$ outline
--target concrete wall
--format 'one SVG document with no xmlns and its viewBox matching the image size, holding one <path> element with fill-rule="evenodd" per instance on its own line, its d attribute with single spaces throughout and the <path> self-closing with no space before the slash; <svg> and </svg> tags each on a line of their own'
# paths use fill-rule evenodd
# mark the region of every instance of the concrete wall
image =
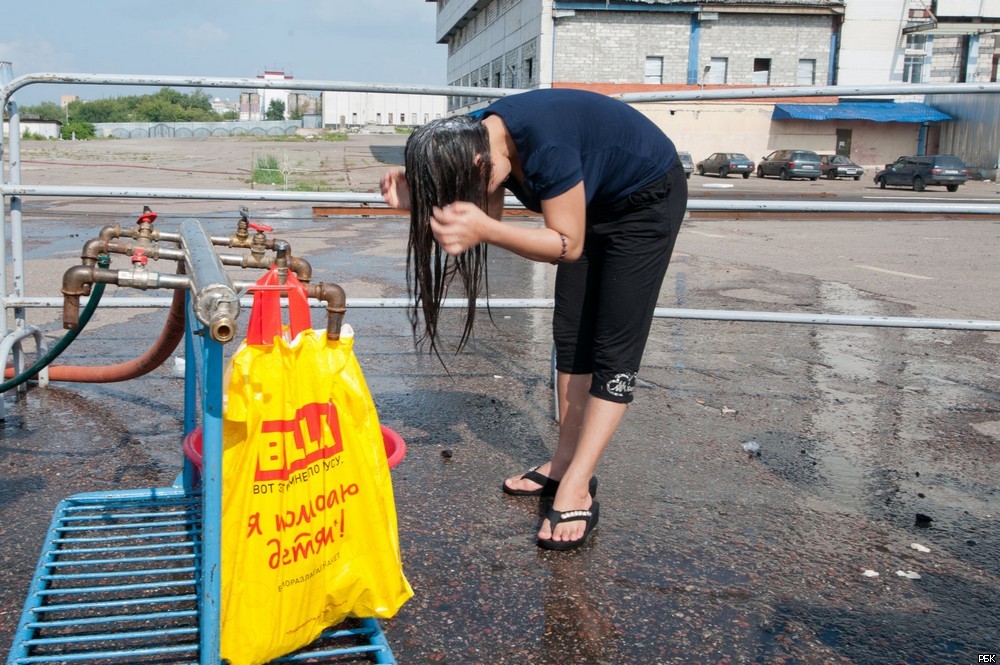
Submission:
<svg viewBox="0 0 1000 665">
<path fill-rule="evenodd" d="M 901 80 L 903 64 L 902 50 L 900 40 L 901 30 L 906 20 L 908 0 L 846 0 L 846 10 L 841 32 L 841 42 L 839 58 L 838 83 L 844 85 L 872 85 Z"/>
<path fill-rule="evenodd" d="M 21 119 L 19 124 L 22 137 L 25 133 L 29 133 L 48 139 L 57 139 L 61 138 L 61 124 L 57 122 L 47 121 L 27 120 Z M 9 136 L 9 123 L 5 120 L 3 123 L 3 132 L 5 139 Z"/>
<path fill-rule="evenodd" d="M 287 135 L 294 134 L 295 130 L 302 127 L 302 121 L 209 122 L 141 123 L 94 123 L 95 135 L 99 138 L 144 138 L 167 137 L 177 138 L 246 135 Z"/>
</svg>

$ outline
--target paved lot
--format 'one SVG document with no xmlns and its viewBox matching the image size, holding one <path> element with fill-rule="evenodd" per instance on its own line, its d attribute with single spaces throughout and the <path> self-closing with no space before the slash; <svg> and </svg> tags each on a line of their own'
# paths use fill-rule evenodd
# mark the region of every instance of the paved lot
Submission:
<svg viewBox="0 0 1000 665">
<path fill-rule="evenodd" d="M 402 311 L 354 308 L 347 318 L 358 331 L 358 353 L 383 420 L 406 438 L 409 452 L 394 474 L 404 561 L 417 596 L 383 626 L 400 663 L 964 663 L 999 649 L 1000 535 L 1000 452 L 1000 333 L 669 320 L 654 323 L 637 398 L 600 468 L 601 525 L 586 548 L 567 554 L 540 551 L 533 542 L 540 504 L 500 494 L 501 478 L 543 460 L 557 433 L 550 411 L 548 312 L 502 309 L 480 319 L 468 352 L 446 358 L 448 374 L 434 358 L 414 352 L 408 323 Z M 998 219 L 693 220 L 684 227 L 660 300 L 664 307 L 1000 320 Z M 55 501 L 74 492 L 169 484 L 180 462 L 181 383 L 168 365 L 127 384 L 61 384 L 6 399 L 8 417 L 0 433 L 0 644 L 9 643 Z M 260 147 L 236 141 L 153 141 L 76 145 L 46 156 L 24 151 L 24 182 L 139 186 L 244 187 L 242 167 Z M 303 206 L 259 204 L 251 210 L 311 261 L 319 279 L 343 283 L 350 298 L 404 296 L 405 220 L 381 217 L 315 218 Z M 140 202 L 77 199 L 26 202 L 28 285 L 38 294 L 58 296 L 58 278 L 102 224 L 131 220 Z M 162 310 L 102 310 L 60 363 L 98 364 L 130 359 L 160 331 Z M 374 190 L 380 170 L 399 153 L 399 137 L 358 137 L 342 144 L 286 144 L 348 165 L 352 189 Z M 490 283 L 494 297 L 549 297 L 554 269 L 491 251 Z M 158 204 L 165 229 L 185 215 L 203 217 L 213 234 L 233 227 L 236 205 L 177 200 Z M 783 183 L 750 179 L 735 187 L 864 188 L 864 181 Z M 29 319 L 58 338 L 57 311 L 32 309 Z M 973 183 L 958 193 L 996 196 L 995 183 Z M 57 166 L 72 161 L 123 166 Z M 142 168 L 151 162 L 184 171 Z"/>
</svg>

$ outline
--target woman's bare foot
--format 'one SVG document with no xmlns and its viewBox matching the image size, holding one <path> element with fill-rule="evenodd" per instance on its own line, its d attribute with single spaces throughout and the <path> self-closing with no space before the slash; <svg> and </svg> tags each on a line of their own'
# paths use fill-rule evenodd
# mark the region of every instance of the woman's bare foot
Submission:
<svg viewBox="0 0 1000 665">
<path fill-rule="evenodd" d="M 534 468 L 523 474 L 519 474 L 505 479 L 504 484 L 505 489 L 516 494 L 525 493 L 540 493 L 545 485 L 545 479 L 552 480 L 548 474 L 551 467 L 551 462 L 547 462 Z"/>
<path fill-rule="evenodd" d="M 552 510 L 558 512 L 589 510 L 593 504 L 593 500 L 586 485 L 575 487 L 565 484 L 561 484 L 553 502 Z M 537 535 L 539 540 L 559 542 L 576 541 L 584 537 L 588 524 L 587 520 L 566 520 L 561 522 L 553 529 L 548 519 L 544 519 Z"/>
</svg>

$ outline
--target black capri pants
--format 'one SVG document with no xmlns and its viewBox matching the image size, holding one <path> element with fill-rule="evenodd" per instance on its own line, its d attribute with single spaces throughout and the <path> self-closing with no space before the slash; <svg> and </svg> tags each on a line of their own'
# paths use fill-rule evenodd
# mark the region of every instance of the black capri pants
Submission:
<svg viewBox="0 0 1000 665">
<path fill-rule="evenodd" d="M 590 395 L 613 402 L 628 403 L 632 401 L 636 379 L 660 290 L 687 205 L 687 181 L 682 167 L 679 163 L 662 178 L 613 204 L 589 207 L 587 211 L 587 229 L 582 256 L 576 262 L 560 264 L 557 271 L 553 323 L 557 370 L 568 374 L 592 374 Z"/>
</svg>

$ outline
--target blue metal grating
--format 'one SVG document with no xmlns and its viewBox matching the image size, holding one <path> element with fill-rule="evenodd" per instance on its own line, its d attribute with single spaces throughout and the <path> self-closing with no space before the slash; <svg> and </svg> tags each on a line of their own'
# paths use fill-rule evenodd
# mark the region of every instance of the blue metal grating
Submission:
<svg viewBox="0 0 1000 665">
<path fill-rule="evenodd" d="M 27 599 L 7 665 L 27 665 L 37 663 L 142 663 L 146 665 L 200 662 L 198 590 L 201 567 L 201 497 L 178 488 L 80 494 L 60 502 L 53 517 Z M 279 662 L 317 662 L 338 663 L 361 662 L 396 663 L 377 620 L 361 618 L 327 632 L 309 648 L 283 658 Z"/>
</svg>

